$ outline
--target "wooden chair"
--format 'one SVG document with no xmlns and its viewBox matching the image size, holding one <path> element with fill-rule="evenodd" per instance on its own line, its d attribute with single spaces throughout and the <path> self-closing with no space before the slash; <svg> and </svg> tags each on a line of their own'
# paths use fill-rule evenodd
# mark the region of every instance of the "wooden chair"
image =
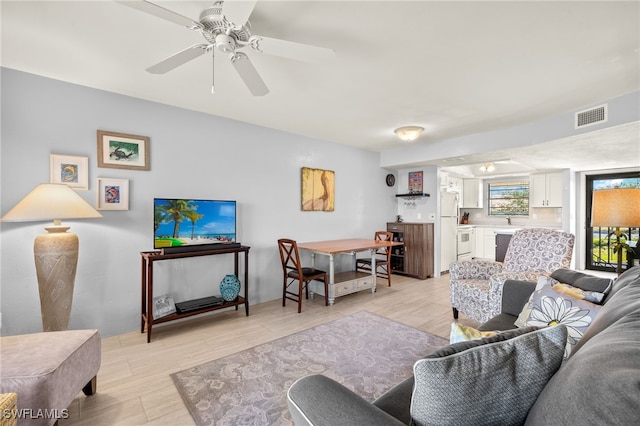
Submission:
<svg viewBox="0 0 640 426">
<path fill-rule="evenodd" d="M 306 267 L 302 267 L 296 241 L 289 239 L 279 239 L 278 242 L 279 251 L 283 269 L 283 306 L 286 306 L 286 299 L 294 301 L 298 303 L 298 313 L 301 313 L 302 295 L 303 289 L 306 293 L 307 300 L 309 295 L 308 286 L 309 282 L 316 280 L 324 282 L 324 291 L 325 305 L 328 306 L 328 277 L 326 272 L 312 268 Z M 298 283 L 298 292 L 296 293 L 289 290 L 289 288 L 296 280 Z"/>
<path fill-rule="evenodd" d="M 391 263 L 391 247 L 376 249 L 375 258 L 376 276 L 388 280 L 388 286 L 391 286 L 391 271 L 390 267 Z M 371 273 L 371 257 L 366 258 L 356 258 L 356 270 Z M 390 232 L 384 231 L 376 231 L 373 239 L 380 241 L 392 241 L 394 235 Z"/>
</svg>

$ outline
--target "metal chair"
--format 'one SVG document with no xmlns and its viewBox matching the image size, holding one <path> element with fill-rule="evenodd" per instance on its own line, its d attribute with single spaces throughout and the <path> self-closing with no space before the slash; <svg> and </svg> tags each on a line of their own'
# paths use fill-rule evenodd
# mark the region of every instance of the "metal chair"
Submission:
<svg viewBox="0 0 640 426">
<path fill-rule="evenodd" d="M 376 276 L 387 280 L 389 288 L 391 285 L 391 273 L 390 269 L 391 261 L 391 247 L 376 249 L 375 258 Z M 366 272 L 371 272 L 371 257 L 367 258 L 356 258 L 356 270 Z M 390 232 L 384 231 L 376 231 L 373 239 L 380 241 L 392 241 L 394 235 Z"/>
<path fill-rule="evenodd" d="M 324 281 L 324 290 L 325 306 L 328 306 L 328 277 L 325 271 L 307 267 L 302 267 L 296 241 L 289 239 L 279 239 L 278 242 L 279 251 L 283 269 L 283 308 L 287 299 L 297 302 L 298 306 L 298 313 L 301 313 L 302 299 L 302 292 L 305 291 L 307 300 L 309 296 L 308 283 L 315 280 Z M 296 293 L 288 289 L 296 281 L 298 282 L 298 292 Z"/>
</svg>

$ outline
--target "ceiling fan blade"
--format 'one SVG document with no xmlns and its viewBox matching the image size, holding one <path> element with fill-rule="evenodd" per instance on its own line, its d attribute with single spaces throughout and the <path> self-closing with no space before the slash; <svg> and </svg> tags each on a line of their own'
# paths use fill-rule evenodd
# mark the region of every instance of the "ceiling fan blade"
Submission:
<svg viewBox="0 0 640 426">
<path fill-rule="evenodd" d="M 191 19 L 165 8 L 145 0 L 129 1 L 122 1 L 116 0 L 117 2 L 141 11 L 150 14 L 191 29 L 202 29 L 202 25 L 199 23 Z"/>
<path fill-rule="evenodd" d="M 335 59 L 336 55 L 334 49 L 319 47 L 288 41 L 255 35 L 250 37 L 248 43 L 252 49 L 262 53 L 288 58 L 305 62 L 320 63 Z"/>
<path fill-rule="evenodd" d="M 246 54 L 239 52 L 235 52 L 230 56 L 230 60 L 236 71 L 254 96 L 263 96 L 270 92 L 266 85 L 249 59 Z"/>
<path fill-rule="evenodd" d="M 185 49 L 177 53 L 153 66 L 149 67 L 146 71 L 155 74 L 163 74 L 181 65 L 206 53 L 213 47 L 211 45 L 203 44 L 196 44 Z"/>
<path fill-rule="evenodd" d="M 247 1 L 239 0 L 225 0 L 222 7 L 222 12 L 225 17 L 235 25 L 244 25 L 248 20 L 258 0 Z"/>
</svg>

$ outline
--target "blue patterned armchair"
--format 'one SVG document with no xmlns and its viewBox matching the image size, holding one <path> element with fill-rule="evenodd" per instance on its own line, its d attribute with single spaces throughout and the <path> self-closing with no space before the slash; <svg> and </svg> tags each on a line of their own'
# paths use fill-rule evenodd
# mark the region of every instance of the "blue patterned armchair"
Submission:
<svg viewBox="0 0 640 426">
<path fill-rule="evenodd" d="M 454 262 L 450 266 L 450 295 L 454 318 L 458 319 L 458 312 L 462 312 L 470 318 L 479 322 L 485 322 L 500 313 L 503 285 L 506 280 L 515 280 L 536 282 L 541 275 L 548 275 L 557 269 L 570 267 L 575 239 L 573 234 L 545 228 L 527 228 L 515 232 L 509 243 L 503 263 L 486 260 L 474 260 Z"/>
</svg>

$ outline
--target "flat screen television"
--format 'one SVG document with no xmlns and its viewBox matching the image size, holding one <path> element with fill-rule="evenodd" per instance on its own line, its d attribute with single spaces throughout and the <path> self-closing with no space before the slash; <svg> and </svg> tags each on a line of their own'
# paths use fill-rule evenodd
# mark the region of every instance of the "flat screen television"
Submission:
<svg viewBox="0 0 640 426">
<path fill-rule="evenodd" d="M 154 249 L 174 248 L 191 249 L 195 250 L 222 247 L 236 243 L 236 201 L 222 200 L 188 199 L 162 198 L 154 198 Z"/>
</svg>

